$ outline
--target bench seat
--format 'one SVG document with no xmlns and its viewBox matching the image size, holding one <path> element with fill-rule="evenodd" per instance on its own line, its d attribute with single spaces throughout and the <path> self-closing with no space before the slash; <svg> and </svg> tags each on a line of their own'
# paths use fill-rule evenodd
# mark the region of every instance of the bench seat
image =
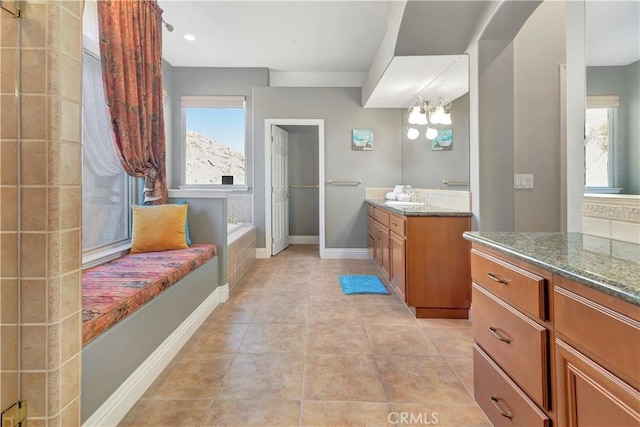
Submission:
<svg viewBox="0 0 640 427">
<path fill-rule="evenodd" d="M 82 308 L 83 322 L 82 333 L 84 346 L 103 332 L 122 320 L 181 279 L 217 255 L 217 246 L 212 244 L 195 244 L 187 249 L 159 252 L 129 254 L 104 264 L 88 269 L 82 273 Z"/>
</svg>

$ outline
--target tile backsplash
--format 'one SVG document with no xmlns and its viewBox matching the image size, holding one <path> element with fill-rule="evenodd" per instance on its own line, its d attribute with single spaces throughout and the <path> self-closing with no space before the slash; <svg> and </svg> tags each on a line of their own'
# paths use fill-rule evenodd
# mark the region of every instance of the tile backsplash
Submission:
<svg viewBox="0 0 640 427">
<path fill-rule="evenodd" d="M 437 207 L 462 211 L 471 211 L 471 193 L 467 191 L 441 190 L 435 189 L 412 188 L 411 192 L 415 193 L 421 201 L 429 205 Z M 387 193 L 393 191 L 393 187 L 383 187 L 379 188 L 365 188 L 365 199 L 384 199 Z"/>
</svg>

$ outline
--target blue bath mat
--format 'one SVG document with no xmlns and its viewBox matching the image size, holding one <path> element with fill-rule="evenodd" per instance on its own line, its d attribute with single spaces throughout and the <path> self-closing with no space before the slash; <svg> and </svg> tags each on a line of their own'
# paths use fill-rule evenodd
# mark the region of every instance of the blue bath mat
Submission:
<svg viewBox="0 0 640 427">
<path fill-rule="evenodd" d="M 345 276 L 339 276 L 341 286 L 343 293 L 347 295 L 356 294 L 372 294 L 389 295 L 389 292 L 377 276 L 371 275 L 347 275 Z"/>
</svg>

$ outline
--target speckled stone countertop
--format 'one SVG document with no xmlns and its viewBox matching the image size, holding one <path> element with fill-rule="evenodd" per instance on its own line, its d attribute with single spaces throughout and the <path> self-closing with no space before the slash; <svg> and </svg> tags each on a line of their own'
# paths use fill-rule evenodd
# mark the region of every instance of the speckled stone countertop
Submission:
<svg viewBox="0 0 640 427">
<path fill-rule="evenodd" d="M 385 204 L 385 200 L 371 199 L 367 199 L 366 202 L 374 206 L 386 209 L 399 215 L 408 216 L 472 216 L 472 212 L 454 210 L 426 204 L 418 206 L 394 206 Z"/>
<path fill-rule="evenodd" d="M 527 262 L 640 307 L 640 245 L 578 233 L 535 233 L 513 232 L 465 232 L 463 236 L 468 240 L 482 244 Z"/>
</svg>

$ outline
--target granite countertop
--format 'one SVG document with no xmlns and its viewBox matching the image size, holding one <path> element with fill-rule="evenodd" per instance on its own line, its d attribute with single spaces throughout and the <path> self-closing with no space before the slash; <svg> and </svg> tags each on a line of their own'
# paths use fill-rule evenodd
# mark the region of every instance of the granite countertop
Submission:
<svg viewBox="0 0 640 427">
<path fill-rule="evenodd" d="M 367 199 L 366 202 L 374 206 L 386 209 L 394 213 L 405 216 L 472 216 L 472 212 L 454 210 L 426 204 L 418 206 L 394 206 L 385 204 L 385 200 L 379 199 Z"/>
<path fill-rule="evenodd" d="M 640 306 L 640 245 L 578 233 L 477 232 L 465 232 L 464 237 L 468 240 L 484 245 L 562 276 L 638 306 Z"/>
</svg>

